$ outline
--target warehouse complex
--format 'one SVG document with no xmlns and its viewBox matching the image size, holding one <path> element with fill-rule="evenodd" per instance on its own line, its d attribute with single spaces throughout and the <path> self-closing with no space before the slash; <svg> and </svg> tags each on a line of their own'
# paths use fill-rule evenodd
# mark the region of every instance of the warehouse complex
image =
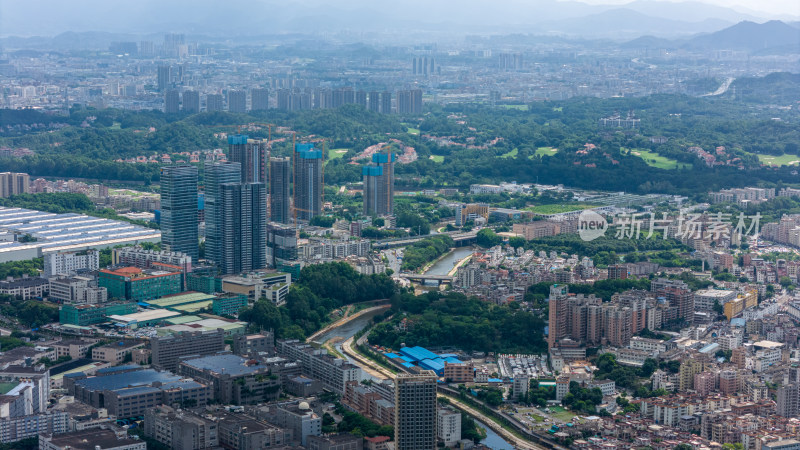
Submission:
<svg viewBox="0 0 800 450">
<path fill-rule="evenodd" d="M 162 236 L 160 231 L 124 222 L 72 213 L 58 214 L 20 208 L 0 207 L 0 262 L 19 261 L 40 257 L 47 253 L 63 251 L 72 251 L 102 248 L 125 244 L 133 244 L 143 242 L 160 242 Z"/>
</svg>

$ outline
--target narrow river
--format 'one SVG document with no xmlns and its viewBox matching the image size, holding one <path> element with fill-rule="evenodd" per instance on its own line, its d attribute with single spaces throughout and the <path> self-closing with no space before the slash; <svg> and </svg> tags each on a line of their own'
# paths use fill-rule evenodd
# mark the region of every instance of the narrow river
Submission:
<svg viewBox="0 0 800 450">
<path fill-rule="evenodd" d="M 318 337 L 315 342 L 321 343 L 334 338 L 341 338 L 334 347 L 341 353 L 341 342 L 353 336 L 363 328 L 370 325 L 374 316 L 383 313 L 383 310 L 361 316 L 339 327 L 332 329 Z M 455 249 L 441 260 L 431 267 L 426 273 L 440 275 L 447 274 L 460 260 L 469 255 L 473 250 L 469 247 L 460 247 Z M 493 450 L 513 450 L 514 447 L 500 436 L 481 422 L 476 420 L 476 424 L 485 430 L 487 437 L 480 442 Z M 362 370 L 362 375 L 364 379 L 378 380 Z M 345 356 L 351 363 L 358 364 L 345 355 Z"/>
<path fill-rule="evenodd" d="M 512 450 L 515 448 L 482 422 L 475 420 L 476 424 L 481 428 L 485 430 L 486 434 L 486 438 L 480 442 L 493 450 Z"/>
<path fill-rule="evenodd" d="M 367 313 L 354 319 L 338 327 L 329 330 L 315 339 L 315 342 L 322 343 L 336 337 L 340 337 L 345 340 L 355 335 L 359 331 L 370 324 L 376 315 L 384 313 L 386 309 Z"/>
<path fill-rule="evenodd" d="M 384 313 L 386 310 L 377 310 L 377 311 L 365 314 L 341 326 L 334 328 L 319 336 L 314 341 L 318 343 L 323 343 L 334 338 L 339 338 L 334 346 L 348 361 L 356 365 L 360 365 L 356 361 L 352 360 L 349 356 L 344 354 L 341 347 L 341 343 L 353 336 L 362 329 L 372 324 L 372 320 L 376 315 Z M 362 379 L 377 381 L 381 381 L 366 372 L 362 370 Z"/>
<path fill-rule="evenodd" d="M 473 249 L 470 247 L 457 247 L 448 254 L 438 261 L 424 273 L 428 275 L 447 275 L 459 261 L 472 253 Z M 426 281 L 426 286 L 436 286 L 437 282 Z"/>
<path fill-rule="evenodd" d="M 445 275 L 452 270 L 455 265 L 464 258 L 473 252 L 472 247 L 457 247 L 426 271 L 425 274 L 436 275 Z M 513 450 L 514 447 L 500 436 L 480 421 L 476 420 L 476 424 L 486 431 L 486 438 L 480 442 L 493 450 Z M 436 286 L 437 282 L 426 282 L 427 285 Z"/>
</svg>

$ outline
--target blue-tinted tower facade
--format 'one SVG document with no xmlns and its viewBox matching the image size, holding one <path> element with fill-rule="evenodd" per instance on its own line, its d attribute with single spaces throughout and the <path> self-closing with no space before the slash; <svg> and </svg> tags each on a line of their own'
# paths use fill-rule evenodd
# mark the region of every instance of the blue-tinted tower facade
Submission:
<svg viewBox="0 0 800 450">
<path fill-rule="evenodd" d="M 362 167 L 363 185 L 363 194 L 364 214 L 370 216 L 380 216 L 393 214 L 394 185 L 394 164 L 397 156 L 393 153 L 380 153 L 372 155 L 372 163 Z"/>
<path fill-rule="evenodd" d="M 313 143 L 296 144 L 294 158 L 294 204 L 296 219 L 304 221 L 308 221 L 315 216 L 321 214 L 322 210 L 323 176 L 323 160 L 322 151 L 315 148 Z"/>
<path fill-rule="evenodd" d="M 161 185 L 161 211 L 160 224 L 162 232 L 162 240 L 165 250 L 184 253 L 192 257 L 196 262 L 199 258 L 198 217 L 198 172 L 196 167 L 186 164 L 162 166 L 160 179 Z"/>
</svg>

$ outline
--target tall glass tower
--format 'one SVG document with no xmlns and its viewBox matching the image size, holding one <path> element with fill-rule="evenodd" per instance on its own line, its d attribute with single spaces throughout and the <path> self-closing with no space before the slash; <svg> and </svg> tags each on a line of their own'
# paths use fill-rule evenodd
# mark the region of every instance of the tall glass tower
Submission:
<svg viewBox="0 0 800 450">
<path fill-rule="evenodd" d="M 206 166 L 205 175 L 206 249 L 206 258 L 219 264 L 222 258 L 224 251 L 222 233 L 223 209 L 220 203 L 221 186 L 230 183 L 241 183 L 241 165 L 237 162 L 218 162 Z"/>
<path fill-rule="evenodd" d="M 162 242 L 166 250 L 180 252 L 187 254 L 195 261 L 199 259 L 198 216 L 198 172 L 196 167 L 186 164 L 180 164 L 161 167 L 161 218 Z"/>
<path fill-rule="evenodd" d="M 290 190 L 291 184 L 290 174 L 291 160 L 287 157 L 282 158 L 276 157 L 270 159 L 270 219 L 274 222 L 287 224 L 291 223 L 290 208 Z"/>
</svg>

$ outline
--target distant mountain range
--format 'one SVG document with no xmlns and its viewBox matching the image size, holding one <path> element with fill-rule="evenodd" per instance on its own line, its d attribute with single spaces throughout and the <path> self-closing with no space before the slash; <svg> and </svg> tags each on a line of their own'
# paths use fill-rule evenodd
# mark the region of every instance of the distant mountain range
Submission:
<svg viewBox="0 0 800 450">
<path fill-rule="evenodd" d="M 585 37 L 602 37 L 616 39 L 637 36 L 647 33 L 662 36 L 668 36 L 687 35 L 704 32 L 713 32 L 734 24 L 726 20 L 709 18 L 696 22 L 658 17 L 628 8 L 618 8 L 582 17 L 575 18 L 544 24 L 541 29 L 553 33 L 560 33 Z"/>
<path fill-rule="evenodd" d="M 70 42 L 83 48 L 105 48 L 110 40 L 139 40 L 144 36 L 168 31 L 234 41 L 251 39 L 255 36 L 290 34 L 320 35 L 343 31 L 351 37 L 364 33 L 365 39 L 390 36 L 399 41 L 424 43 L 467 35 L 517 33 L 575 38 L 599 38 L 623 41 L 645 35 L 673 39 L 687 39 L 698 33 L 713 33 L 743 21 L 758 22 L 778 18 L 795 24 L 800 17 L 771 16 L 756 12 L 711 5 L 697 1 L 635 0 L 624 5 L 591 5 L 574 0 L 398 0 L 394 1 L 354 0 L 335 2 L 328 0 L 174 0 L 167 1 L 155 0 L 80 0 L 81 8 L 62 0 L 27 0 L 23 2 L 4 2 L 0 16 L 0 32 L 4 36 L 60 36 L 52 41 L 3 39 L 2 44 L 9 48 L 44 48 L 48 45 L 66 47 Z M 96 41 L 81 38 L 80 34 L 60 35 L 71 31 L 96 31 Z"/>
<path fill-rule="evenodd" d="M 800 27 L 796 21 L 790 24 L 774 20 L 759 24 L 749 21 L 743 21 L 734 25 L 712 33 L 699 35 L 686 39 L 672 40 L 648 36 L 643 36 L 622 45 L 628 48 L 650 48 L 704 50 L 742 50 L 752 52 L 783 53 L 800 53 Z"/>
<path fill-rule="evenodd" d="M 740 49 L 754 51 L 773 48 L 794 47 L 795 51 L 800 51 L 800 30 L 781 21 L 771 21 L 761 24 L 748 21 L 744 21 L 735 25 L 708 35 L 698 36 L 688 41 L 686 46 L 690 48 L 697 48 L 712 49 L 723 48 Z"/>
</svg>

